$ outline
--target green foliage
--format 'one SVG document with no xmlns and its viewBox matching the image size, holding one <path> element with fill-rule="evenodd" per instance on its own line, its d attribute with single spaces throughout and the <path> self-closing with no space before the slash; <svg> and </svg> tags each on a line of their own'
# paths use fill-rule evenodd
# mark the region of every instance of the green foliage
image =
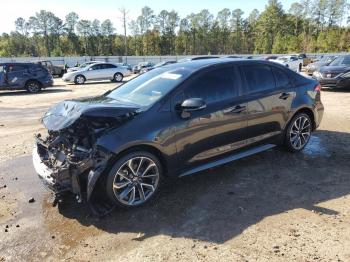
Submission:
<svg viewBox="0 0 350 262">
<path fill-rule="evenodd" d="M 117 34 L 113 24 L 109 19 L 104 21 L 79 19 L 78 14 L 74 12 L 68 13 L 63 21 L 51 12 L 41 10 L 27 20 L 20 17 L 15 21 L 15 31 L 7 34 L 0 35 L 0 56 L 27 56 L 114 55 L 125 55 L 126 49 L 128 55 L 190 55 L 256 53 L 334 52 L 350 51 L 350 33 L 347 25 L 350 21 L 348 14 L 349 5 L 346 0 L 301 0 L 292 4 L 286 12 L 278 0 L 269 0 L 264 10 L 260 13 L 256 9 L 245 15 L 241 9 L 231 10 L 225 7 L 215 16 L 205 9 L 197 13 L 192 13 L 181 19 L 176 11 L 163 10 L 157 15 L 148 5 L 142 8 L 139 16 L 134 20 L 126 21 L 126 10 L 124 10 L 123 30 L 123 34 Z"/>
</svg>

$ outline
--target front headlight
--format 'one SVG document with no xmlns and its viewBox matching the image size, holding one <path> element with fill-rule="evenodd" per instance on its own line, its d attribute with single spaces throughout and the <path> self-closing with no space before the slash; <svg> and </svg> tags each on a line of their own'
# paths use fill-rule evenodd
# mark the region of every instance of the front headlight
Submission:
<svg viewBox="0 0 350 262">
<path fill-rule="evenodd" d="M 321 78 L 322 76 L 322 74 L 320 72 L 316 71 L 313 73 L 313 76 L 317 78 Z"/>
</svg>

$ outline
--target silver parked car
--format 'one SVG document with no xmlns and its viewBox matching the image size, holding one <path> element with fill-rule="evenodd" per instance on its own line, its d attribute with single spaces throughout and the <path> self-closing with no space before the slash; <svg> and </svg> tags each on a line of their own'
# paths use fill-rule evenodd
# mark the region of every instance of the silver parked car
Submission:
<svg viewBox="0 0 350 262">
<path fill-rule="evenodd" d="M 122 82 L 123 78 L 131 75 L 132 73 L 128 68 L 120 64 L 106 63 L 96 63 L 87 66 L 79 70 L 74 72 L 70 72 L 63 75 L 62 80 L 66 82 L 73 82 L 76 84 L 83 84 L 87 81 L 92 80 L 110 80 L 116 82 Z"/>
</svg>

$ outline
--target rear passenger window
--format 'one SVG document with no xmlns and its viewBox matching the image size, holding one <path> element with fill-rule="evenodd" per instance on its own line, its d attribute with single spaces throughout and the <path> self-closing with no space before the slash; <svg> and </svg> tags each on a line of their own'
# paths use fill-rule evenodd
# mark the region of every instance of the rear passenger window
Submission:
<svg viewBox="0 0 350 262">
<path fill-rule="evenodd" d="M 214 70 L 203 74 L 196 79 L 191 82 L 189 86 L 185 89 L 184 93 L 185 99 L 192 98 L 202 98 L 207 104 L 224 100 L 229 99 L 238 96 L 239 92 L 240 85 L 240 80 L 239 76 L 235 67 L 227 67 Z"/>
<path fill-rule="evenodd" d="M 248 86 L 247 87 L 247 93 L 252 93 L 266 90 L 270 90 L 275 88 L 275 80 L 270 67 L 266 65 L 248 65 L 250 66 L 245 66 L 243 67 Z"/>
<path fill-rule="evenodd" d="M 273 71 L 275 77 L 276 83 L 277 88 L 281 88 L 288 87 L 290 84 L 290 80 L 288 75 L 282 70 L 278 68 L 272 67 L 272 71 Z"/>
<path fill-rule="evenodd" d="M 118 67 L 112 64 L 106 64 L 105 67 L 107 69 L 114 68 Z"/>
</svg>

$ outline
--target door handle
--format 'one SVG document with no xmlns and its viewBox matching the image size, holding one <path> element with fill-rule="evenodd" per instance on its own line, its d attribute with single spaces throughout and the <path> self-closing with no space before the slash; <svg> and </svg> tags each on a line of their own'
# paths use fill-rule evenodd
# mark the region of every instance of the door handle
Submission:
<svg viewBox="0 0 350 262">
<path fill-rule="evenodd" d="M 278 98 L 281 99 L 285 100 L 291 95 L 289 93 L 282 93 L 280 97 Z"/>
<path fill-rule="evenodd" d="M 232 108 L 231 113 L 236 113 L 238 114 L 246 110 L 246 106 L 242 106 L 238 105 L 239 106 L 236 106 Z"/>
</svg>

